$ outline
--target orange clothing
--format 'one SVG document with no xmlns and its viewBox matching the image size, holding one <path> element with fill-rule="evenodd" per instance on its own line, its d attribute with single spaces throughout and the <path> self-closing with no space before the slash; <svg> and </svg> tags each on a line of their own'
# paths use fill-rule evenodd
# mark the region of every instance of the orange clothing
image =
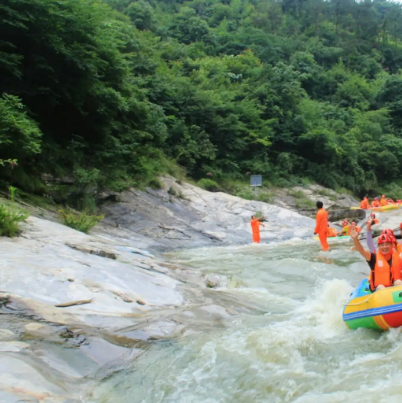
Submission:
<svg viewBox="0 0 402 403">
<path fill-rule="evenodd" d="M 360 203 L 360 207 L 363 209 L 368 209 L 369 207 L 369 203 L 367 198 L 364 198 Z"/>
<path fill-rule="evenodd" d="M 329 247 L 327 241 L 328 218 L 328 214 L 325 209 L 322 208 L 318 210 L 316 217 L 316 225 L 315 230 L 314 232 L 318 234 L 322 247 L 323 250 L 329 250 Z"/>
<path fill-rule="evenodd" d="M 325 233 L 318 233 L 319 238 L 322 248 L 322 250 L 327 251 L 330 249 L 328 244 L 327 241 L 327 234 Z"/>
<path fill-rule="evenodd" d="M 250 222 L 252 229 L 253 242 L 258 243 L 260 243 L 260 233 L 259 226 L 263 224 L 256 218 L 254 220 L 253 218 Z"/>
<path fill-rule="evenodd" d="M 325 209 L 322 208 L 318 210 L 316 217 L 316 226 L 314 232 L 319 234 L 320 232 L 325 233 L 326 233 L 328 226 L 328 214 Z"/>
<path fill-rule="evenodd" d="M 327 232 L 327 237 L 335 237 L 337 236 L 337 232 L 334 228 L 328 227 Z"/>
<path fill-rule="evenodd" d="M 390 268 L 389 262 L 385 258 L 380 252 L 376 254 L 376 262 L 374 270 L 371 270 L 370 281 L 370 286 L 373 291 L 377 286 L 381 284 L 387 287 L 392 286 L 394 281 L 401 280 L 402 261 L 396 251 L 392 252 L 392 257 L 390 261 L 392 261 L 392 265 Z"/>
<path fill-rule="evenodd" d="M 388 204 L 387 200 L 385 198 L 381 198 L 380 203 L 381 206 L 387 206 Z"/>
<path fill-rule="evenodd" d="M 378 200 L 373 200 L 372 205 L 370 206 L 375 207 L 380 207 L 380 204 Z"/>
</svg>

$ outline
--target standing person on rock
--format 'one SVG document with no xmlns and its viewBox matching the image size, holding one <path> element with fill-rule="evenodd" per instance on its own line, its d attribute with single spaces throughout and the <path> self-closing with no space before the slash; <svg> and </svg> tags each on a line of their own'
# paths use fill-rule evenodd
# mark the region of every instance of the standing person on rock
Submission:
<svg viewBox="0 0 402 403">
<path fill-rule="evenodd" d="M 323 204 L 321 201 L 317 201 L 316 204 L 318 211 L 317 210 L 316 221 L 316 226 L 314 231 L 314 235 L 318 234 L 319 238 L 322 248 L 325 252 L 330 250 L 329 246 L 327 242 L 328 215 L 327 211 L 323 208 Z"/>
<path fill-rule="evenodd" d="M 260 231 L 259 226 L 261 226 L 265 227 L 264 224 L 262 224 L 260 220 L 264 219 L 262 218 L 264 217 L 259 218 L 259 219 L 254 216 L 256 215 L 252 215 L 251 218 L 250 224 L 251 224 L 253 240 L 253 243 L 260 243 Z"/>
</svg>

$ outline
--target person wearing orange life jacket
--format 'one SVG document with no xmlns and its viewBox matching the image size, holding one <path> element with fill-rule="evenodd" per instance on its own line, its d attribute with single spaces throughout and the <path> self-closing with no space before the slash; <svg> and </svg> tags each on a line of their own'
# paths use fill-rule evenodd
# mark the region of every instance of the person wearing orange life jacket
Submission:
<svg viewBox="0 0 402 403">
<path fill-rule="evenodd" d="M 360 208 L 363 209 L 368 209 L 369 207 L 369 202 L 367 197 L 364 197 L 362 201 L 360 203 Z"/>
<path fill-rule="evenodd" d="M 402 253 L 402 246 L 398 243 L 396 238 L 392 229 L 386 229 L 382 230 L 381 235 L 385 235 L 389 236 L 392 242 L 393 246 L 394 249 L 399 253 L 401 258 L 402 258 L 401 251 Z M 372 224 L 373 223 L 369 220 L 366 225 L 367 225 L 366 235 L 367 245 L 372 253 L 376 253 L 376 249 L 374 245 L 371 228 Z"/>
<path fill-rule="evenodd" d="M 371 225 L 374 225 L 379 223 L 379 219 L 375 217 L 377 216 L 376 215 L 375 213 L 371 213 L 370 217 L 371 219 Z"/>
<path fill-rule="evenodd" d="M 391 237 L 383 233 L 378 239 L 378 253 L 373 253 L 364 249 L 358 239 L 358 233 L 353 227 L 350 234 L 356 249 L 366 260 L 370 268 L 370 288 L 373 292 L 393 285 L 398 286 L 402 286 L 402 278 L 401 274 L 402 266 L 402 260 L 398 254 L 393 248 Z"/>
<path fill-rule="evenodd" d="M 380 206 L 387 206 L 388 204 L 387 199 L 386 201 L 385 195 L 382 195 L 382 197 L 379 203 L 380 203 Z"/>
<path fill-rule="evenodd" d="M 330 224 L 328 223 L 327 233 L 327 237 L 335 237 L 337 236 L 337 232 L 335 228 L 330 227 Z"/>
<path fill-rule="evenodd" d="M 378 199 L 380 198 L 376 197 L 375 197 L 371 204 L 371 207 L 380 207 L 380 203 Z"/>
<path fill-rule="evenodd" d="M 353 221 L 351 224 L 351 227 L 349 229 L 349 236 L 352 228 L 356 228 L 354 229 L 359 233 L 361 232 L 361 228 L 357 226 L 356 222 Z"/>
<path fill-rule="evenodd" d="M 381 234 L 381 235 L 383 234 L 388 235 L 391 239 L 393 245 L 394 251 L 395 249 L 400 256 L 402 259 L 402 245 L 398 243 L 398 242 L 392 229 L 384 229 Z"/>
<path fill-rule="evenodd" d="M 341 235 L 344 236 L 348 236 L 350 231 L 350 227 L 349 222 L 347 219 L 345 219 L 342 224 L 342 230 Z"/>
<path fill-rule="evenodd" d="M 323 204 L 321 201 L 317 201 L 316 204 L 317 209 L 316 222 L 316 226 L 314 231 L 314 235 L 318 234 L 319 238 L 322 248 L 323 251 L 329 251 L 330 249 L 327 240 L 328 216 L 328 215 L 327 211 L 323 208 Z"/>
<path fill-rule="evenodd" d="M 251 217 L 250 225 L 251 223 L 253 242 L 256 243 L 260 243 L 260 231 L 259 226 L 261 226 L 266 227 L 260 222 L 261 218 L 260 219 L 256 218 L 253 214 Z"/>
</svg>

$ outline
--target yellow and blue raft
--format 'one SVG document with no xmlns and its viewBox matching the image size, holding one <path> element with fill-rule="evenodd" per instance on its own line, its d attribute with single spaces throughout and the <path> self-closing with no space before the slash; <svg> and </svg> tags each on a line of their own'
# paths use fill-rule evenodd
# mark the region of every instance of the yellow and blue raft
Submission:
<svg viewBox="0 0 402 403">
<path fill-rule="evenodd" d="M 402 326 L 402 286 L 395 286 L 372 292 L 370 291 L 369 280 L 364 278 L 351 295 L 344 309 L 343 316 L 343 320 L 350 329 L 365 328 L 388 330 L 390 328 L 396 328 Z"/>
</svg>

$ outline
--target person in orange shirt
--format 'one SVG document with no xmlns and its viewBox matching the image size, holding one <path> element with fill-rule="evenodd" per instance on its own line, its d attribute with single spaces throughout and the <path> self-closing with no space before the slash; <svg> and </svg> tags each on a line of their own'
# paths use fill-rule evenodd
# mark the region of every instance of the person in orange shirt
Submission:
<svg viewBox="0 0 402 403">
<path fill-rule="evenodd" d="M 378 197 L 375 197 L 373 201 L 372 202 L 371 206 L 374 207 L 380 207 L 380 203 L 378 199 Z"/>
<path fill-rule="evenodd" d="M 371 219 L 371 225 L 374 225 L 379 223 L 379 219 L 375 217 L 377 216 L 376 215 L 375 213 L 371 213 L 370 217 Z"/>
<path fill-rule="evenodd" d="M 360 207 L 363 209 L 368 209 L 369 207 L 369 202 L 367 197 L 363 197 L 365 198 L 360 202 Z"/>
<path fill-rule="evenodd" d="M 317 201 L 316 204 L 318 211 L 317 210 L 316 221 L 316 226 L 314 232 L 314 234 L 318 234 L 319 238 L 322 248 L 325 252 L 330 250 L 329 246 L 327 242 L 328 217 L 328 213 L 326 211 L 323 207 L 323 203 L 321 201 Z"/>
<path fill-rule="evenodd" d="M 383 206 L 387 206 L 388 204 L 387 199 L 386 201 L 385 195 L 382 195 L 382 197 L 380 201 L 380 205 Z"/>
<path fill-rule="evenodd" d="M 351 228 L 349 230 L 349 236 L 353 227 L 357 233 L 360 233 L 361 232 L 361 228 L 357 226 L 356 222 L 352 222 L 351 224 Z"/>
<path fill-rule="evenodd" d="M 250 222 L 252 229 L 253 242 L 256 243 L 260 243 L 260 231 L 259 226 L 261 226 L 266 227 L 259 221 L 263 218 L 257 219 L 254 215 L 252 217 L 251 215 L 251 220 Z"/>
<path fill-rule="evenodd" d="M 327 233 L 327 237 L 335 237 L 337 236 L 337 232 L 335 228 L 330 227 L 330 224 L 328 223 Z"/>
</svg>

